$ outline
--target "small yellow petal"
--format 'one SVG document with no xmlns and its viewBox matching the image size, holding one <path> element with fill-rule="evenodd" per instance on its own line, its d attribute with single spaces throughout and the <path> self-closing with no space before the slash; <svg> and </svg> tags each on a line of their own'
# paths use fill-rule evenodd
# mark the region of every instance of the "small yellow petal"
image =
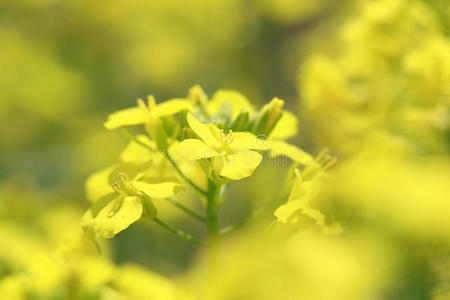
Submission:
<svg viewBox="0 0 450 300">
<path fill-rule="evenodd" d="M 289 218 L 296 212 L 301 209 L 305 209 L 306 207 L 305 203 L 301 201 L 290 201 L 285 204 L 280 206 L 274 213 L 274 214 L 281 222 L 286 223 L 287 223 Z"/>
<path fill-rule="evenodd" d="M 203 158 L 214 157 L 214 156 L 222 155 L 210 148 L 207 144 L 200 140 L 196 139 L 187 139 L 173 145 L 169 149 L 169 153 L 172 159 L 178 163 L 182 162 L 184 160 L 197 160 Z"/>
<path fill-rule="evenodd" d="M 250 150 L 244 150 L 232 155 L 228 155 L 225 160 L 224 165 L 222 169 L 219 174 L 224 177 L 234 180 L 238 180 L 247 177 L 251 176 L 262 160 L 262 156 L 258 153 L 254 151 Z"/>
<path fill-rule="evenodd" d="M 151 116 L 157 117 L 161 117 L 173 115 L 183 110 L 190 110 L 192 109 L 192 105 L 190 101 L 186 99 L 180 98 L 176 98 L 174 99 L 168 100 L 157 105 L 152 109 L 150 111 Z"/>
<path fill-rule="evenodd" d="M 228 103 L 231 104 L 232 114 L 231 118 L 234 119 L 242 110 L 246 110 L 250 113 L 254 112 L 254 108 L 246 97 L 239 93 L 235 91 L 222 89 L 217 91 L 213 96 L 211 100 L 208 105 L 208 109 L 212 115 L 216 114 L 224 103 Z"/>
<path fill-rule="evenodd" d="M 105 129 L 112 130 L 124 126 L 144 124 L 149 120 L 149 114 L 147 110 L 141 107 L 127 108 L 129 109 L 120 110 L 108 116 L 108 120 L 104 123 Z"/>
<path fill-rule="evenodd" d="M 289 196 L 288 202 L 290 202 L 298 200 L 302 198 L 305 194 L 306 193 L 302 177 L 298 169 L 295 169 L 295 172 L 296 178 L 293 185 L 291 192 Z"/>
<path fill-rule="evenodd" d="M 135 196 L 130 197 L 115 198 L 115 200 L 111 201 L 101 208 L 97 214 L 95 214 L 92 208 L 86 212 L 82 219 L 81 225 L 83 230 L 88 234 L 96 236 L 94 237 L 107 238 L 111 238 L 115 235 L 129 226 L 140 218 L 142 214 L 142 205 L 140 200 Z"/>
<path fill-rule="evenodd" d="M 121 161 L 126 162 L 133 162 L 139 164 L 147 163 L 151 162 L 155 158 L 156 154 L 154 153 L 156 148 L 156 143 L 149 139 L 147 135 L 136 135 L 136 139 L 149 146 L 146 148 L 139 144 L 134 141 L 130 141 L 127 145 L 125 149 L 120 153 L 119 157 Z"/>
<path fill-rule="evenodd" d="M 270 138 L 273 139 L 280 139 L 284 140 L 292 137 L 296 135 L 298 131 L 298 121 L 296 116 L 292 113 L 288 111 L 283 111 L 283 113 L 281 117 L 270 134 Z"/>
<path fill-rule="evenodd" d="M 260 138 L 256 136 L 249 132 L 233 132 L 232 135 L 233 140 L 230 146 L 233 150 L 245 150 L 249 149 L 258 150 L 265 150 L 269 149 L 269 145 L 270 141 L 266 139 Z"/>
<path fill-rule="evenodd" d="M 109 181 L 109 176 L 116 166 L 116 165 L 104 169 L 89 176 L 86 181 L 85 186 L 85 190 L 87 198 L 91 203 L 96 201 L 106 194 L 112 192 L 111 184 Z"/>
<path fill-rule="evenodd" d="M 275 140 L 270 142 L 270 148 L 271 152 L 270 157 L 285 156 L 289 158 L 298 164 L 310 165 L 315 164 L 315 160 L 311 155 L 306 152 L 295 146 L 279 140 Z"/>
<path fill-rule="evenodd" d="M 138 190 L 143 192 L 152 198 L 166 198 L 174 196 L 178 192 L 184 187 L 177 182 L 173 180 L 168 180 L 163 178 L 159 179 L 152 178 L 154 179 L 141 179 L 138 181 L 133 182 L 133 184 Z"/>
<path fill-rule="evenodd" d="M 220 141 L 218 139 L 217 133 L 221 131 L 213 124 L 206 124 L 202 123 L 196 119 L 193 115 L 189 113 L 187 116 L 187 120 L 190 127 L 208 146 L 218 148 L 222 146 Z"/>
</svg>

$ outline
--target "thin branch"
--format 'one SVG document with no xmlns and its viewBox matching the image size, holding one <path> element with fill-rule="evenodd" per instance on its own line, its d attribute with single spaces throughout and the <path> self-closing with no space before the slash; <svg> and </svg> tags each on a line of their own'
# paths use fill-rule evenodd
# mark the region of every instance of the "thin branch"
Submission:
<svg viewBox="0 0 450 300">
<path fill-rule="evenodd" d="M 166 149 L 164 152 L 167 158 L 179 175 L 190 185 L 196 190 L 201 193 L 201 194 L 206 196 L 207 194 L 207 192 L 198 186 L 194 183 L 186 176 L 184 174 L 180 169 L 176 163 L 177 162 L 173 161 Z"/>
<path fill-rule="evenodd" d="M 186 240 L 197 245 L 203 245 L 203 242 L 184 232 L 166 223 L 158 218 L 154 218 L 153 221 L 169 231 Z"/>
<path fill-rule="evenodd" d="M 147 149 L 149 149 L 151 148 L 150 145 L 147 144 L 143 142 L 136 138 L 136 136 L 131 133 L 128 129 L 124 128 L 122 128 L 122 134 L 130 140 L 135 142 L 139 145 Z"/>
<path fill-rule="evenodd" d="M 235 224 L 222 228 L 219 232 L 219 234 L 226 234 L 236 230 L 242 227 L 251 221 L 271 210 L 280 205 L 289 197 L 289 192 L 288 194 L 281 198 L 269 203 L 262 207 L 258 209 L 241 221 Z"/>
<path fill-rule="evenodd" d="M 175 199 L 173 198 L 165 198 L 174 205 L 182 210 L 193 217 L 203 222 L 207 221 L 206 220 L 206 217 L 202 215 L 188 207 L 182 204 Z"/>
<path fill-rule="evenodd" d="M 167 158 L 177 172 L 186 182 L 203 195 L 207 195 L 206 191 L 202 189 L 194 183 L 186 176 L 184 174 L 180 169 L 178 166 L 172 159 L 168 153 L 165 149 L 164 153 Z M 135 142 L 141 146 L 147 149 L 150 149 L 151 147 L 145 143 L 136 138 L 128 129 L 124 128 L 122 130 L 123 135 L 129 139 L 130 140 Z"/>
</svg>

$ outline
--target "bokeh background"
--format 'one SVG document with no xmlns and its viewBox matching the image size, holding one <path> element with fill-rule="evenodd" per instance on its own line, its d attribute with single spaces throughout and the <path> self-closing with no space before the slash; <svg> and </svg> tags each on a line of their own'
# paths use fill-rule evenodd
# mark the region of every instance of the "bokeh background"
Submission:
<svg viewBox="0 0 450 300">
<path fill-rule="evenodd" d="M 290 141 L 315 154 L 323 147 L 327 147 L 343 162 L 368 148 L 383 156 L 383 164 L 351 161 L 340 169 L 350 192 L 331 197 L 340 205 L 353 208 L 340 213 L 351 223 L 366 228 L 361 218 L 377 228 L 375 236 L 387 237 L 379 223 L 399 225 L 400 231 L 388 231 L 392 240 L 397 233 L 404 239 L 401 244 L 389 243 L 398 250 L 425 243 L 447 244 L 450 233 L 448 179 L 450 68 L 450 8 L 447 0 L 342 0 L 239 0 L 149 1 L 1 0 L 0 5 L 0 217 L 0 279 L 14 269 L 10 252 L 17 252 L 13 258 L 20 262 L 30 252 L 51 249 L 77 231 L 81 215 L 89 205 L 84 194 L 84 181 L 88 175 L 113 163 L 128 141 L 118 133 L 104 130 L 103 123 L 109 113 L 135 104 L 137 98 L 152 94 L 160 101 L 185 96 L 191 86 L 199 83 L 210 96 L 219 88 L 238 90 L 257 106 L 261 106 L 275 96 L 282 98 L 299 119 L 299 135 Z M 143 224 L 134 226 L 103 244 L 105 253 L 116 265 L 132 262 L 169 277 L 179 277 L 192 267 L 198 254 L 195 248 L 153 225 Z M 267 190 L 260 188 L 285 177 L 286 166 L 267 166 L 258 171 L 252 179 L 237 184 L 223 209 L 220 221 L 225 225 L 241 219 L 251 211 L 278 194 L 276 189 Z M 403 261 L 405 275 L 386 298 L 391 299 L 429 299 L 432 290 L 430 266 L 425 259 L 416 259 L 413 253 Z M 202 230 L 187 222 L 183 215 L 168 207 L 161 207 L 169 221 L 200 235 Z M 400 169 L 405 171 L 397 176 L 395 182 L 383 188 L 384 181 L 371 174 L 389 174 Z M 437 260 L 448 276 L 448 250 L 444 245 Z M 429 187 L 406 195 L 403 190 L 417 180 Z M 417 205 L 404 214 L 402 208 L 418 193 Z M 358 189 L 362 187 L 368 196 L 361 201 Z M 391 200 L 400 198 L 400 204 L 393 205 Z"/>
</svg>

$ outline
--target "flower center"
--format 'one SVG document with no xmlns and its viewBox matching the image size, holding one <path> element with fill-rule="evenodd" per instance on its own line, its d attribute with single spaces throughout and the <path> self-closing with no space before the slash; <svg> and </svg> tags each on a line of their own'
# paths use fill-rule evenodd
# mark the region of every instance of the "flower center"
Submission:
<svg viewBox="0 0 450 300">
<path fill-rule="evenodd" d="M 230 129 L 226 135 L 223 129 L 221 129 L 220 132 L 219 140 L 221 144 L 220 149 L 215 149 L 221 152 L 223 151 L 227 153 L 225 154 L 229 154 L 233 151 L 232 150 L 230 146 L 233 141 L 232 129 L 231 131 Z"/>
<path fill-rule="evenodd" d="M 112 186 L 112 187 L 119 195 L 128 196 L 135 196 L 138 191 L 138 190 L 132 183 L 129 179 L 128 175 L 124 173 L 119 173 L 118 178 L 119 176 L 119 181 L 116 181 Z"/>
</svg>

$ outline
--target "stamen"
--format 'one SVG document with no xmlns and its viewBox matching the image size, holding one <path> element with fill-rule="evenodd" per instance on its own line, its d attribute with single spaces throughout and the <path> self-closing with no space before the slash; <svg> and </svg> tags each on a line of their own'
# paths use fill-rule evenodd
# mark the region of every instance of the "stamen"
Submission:
<svg viewBox="0 0 450 300">
<path fill-rule="evenodd" d="M 137 101 L 137 105 L 138 107 L 143 109 L 147 109 L 146 103 L 145 105 L 143 98 L 142 100 L 142 98 L 138 98 Z"/>
<path fill-rule="evenodd" d="M 323 169 L 326 170 L 330 168 L 336 164 L 337 162 L 337 158 L 335 157 L 331 157 L 329 161 L 323 166 Z"/>
<path fill-rule="evenodd" d="M 127 174 L 122 172 L 118 174 L 118 176 L 121 182 L 125 183 L 129 181 L 129 178 Z"/>
<path fill-rule="evenodd" d="M 112 184 L 112 187 L 116 193 L 120 194 L 118 195 L 122 194 L 122 190 L 120 184 L 118 182 L 114 182 L 116 183 Z"/>
<path fill-rule="evenodd" d="M 156 100 L 154 96 L 153 95 L 150 95 L 147 97 L 148 109 L 151 110 L 156 106 Z"/>
<path fill-rule="evenodd" d="M 323 148 L 320 152 L 316 157 L 315 160 L 316 158 L 317 163 L 321 164 L 320 163 L 320 161 L 329 153 L 329 149 L 327 148 Z"/>
</svg>

